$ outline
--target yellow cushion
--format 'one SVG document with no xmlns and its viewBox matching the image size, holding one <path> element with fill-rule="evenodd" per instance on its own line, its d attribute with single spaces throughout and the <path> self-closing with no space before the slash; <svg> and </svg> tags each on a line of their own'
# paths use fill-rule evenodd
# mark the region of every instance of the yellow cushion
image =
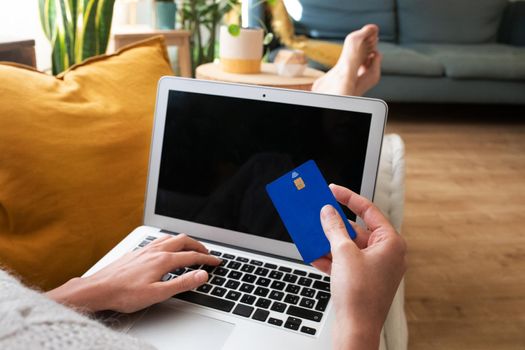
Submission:
<svg viewBox="0 0 525 350">
<path fill-rule="evenodd" d="M 127 47 L 114 54 L 95 57 L 73 67 L 57 77 L 12 64 L 0 64 L 0 265 L 20 275 L 25 282 L 48 290 L 84 272 L 132 230 L 141 223 L 157 82 L 161 76 L 173 74 L 162 38 L 156 37 Z"/>
</svg>

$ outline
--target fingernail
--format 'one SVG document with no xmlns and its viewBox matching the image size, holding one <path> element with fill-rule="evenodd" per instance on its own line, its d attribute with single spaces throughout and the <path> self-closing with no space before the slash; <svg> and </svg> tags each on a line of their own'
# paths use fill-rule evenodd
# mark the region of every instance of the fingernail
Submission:
<svg viewBox="0 0 525 350">
<path fill-rule="evenodd" d="M 329 205 L 326 205 L 322 208 L 321 213 L 321 218 L 324 219 L 328 219 L 336 215 L 336 212 L 333 206 Z"/>
<path fill-rule="evenodd" d="M 195 280 L 200 283 L 206 282 L 208 278 L 208 275 L 206 271 L 200 270 L 201 271 L 197 271 L 194 276 Z"/>
</svg>

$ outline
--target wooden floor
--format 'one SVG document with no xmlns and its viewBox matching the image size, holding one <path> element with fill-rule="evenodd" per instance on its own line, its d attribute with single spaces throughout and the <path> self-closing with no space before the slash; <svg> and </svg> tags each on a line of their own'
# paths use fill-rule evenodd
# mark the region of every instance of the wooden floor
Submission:
<svg viewBox="0 0 525 350">
<path fill-rule="evenodd" d="M 406 238 L 409 249 L 409 269 L 406 275 L 406 309 L 410 332 L 409 350 L 430 349 L 525 349 L 525 108 L 450 106 L 413 106 L 393 105 L 386 131 L 400 134 L 405 141 L 407 170 L 405 215 L 402 233 Z"/>
</svg>

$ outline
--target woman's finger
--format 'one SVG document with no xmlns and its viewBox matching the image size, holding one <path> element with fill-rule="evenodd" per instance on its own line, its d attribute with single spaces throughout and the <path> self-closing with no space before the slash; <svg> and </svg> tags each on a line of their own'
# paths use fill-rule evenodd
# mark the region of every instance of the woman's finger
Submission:
<svg viewBox="0 0 525 350">
<path fill-rule="evenodd" d="M 221 259 L 211 255 L 207 254 L 200 253 L 195 251 L 182 251 L 184 252 L 170 253 L 166 253 L 168 257 L 162 261 L 163 268 L 161 272 L 166 272 L 171 271 L 177 268 L 190 266 L 195 265 L 210 265 L 215 266 L 221 264 Z"/>
<path fill-rule="evenodd" d="M 208 273 L 203 270 L 195 270 L 177 277 L 171 280 L 164 282 L 155 282 L 153 287 L 157 289 L 159 294 L 158 299 L 161 301 L 169 298 L 176 294 L 180 293 L 194 289 L 207 282 L 208 278 Z"/>
<path fill-rule="evenodd" d="M 357 246 L 361 249 L 367 248 L 370 235 L 370 232 L 367 231 L 360 226 L 356 223 L 350 220 L 348 220 L 356 232 L 356 237 L 354 241 Z"/>
<path fill-rule="evenodd" d="M 160 250 L 169 252 L 188 251 L 192 250 L 206 254 L 209 252 L 203 244 L 184 234 L 178 234 L 180 235 L 174 236 L 170 239 L 164 240 L 155 246 Z"/>
<path fill-rule="evenodd" d="M 331 274 L 331 268 L 332 262 L 329 258 L 325 256 L 318 259 L 312 262 L 311 264 L 320 271 L 329 275 Z"/>
<path fill-rule="evenodd" d="M 330 188 L 338 202 L 346 206 L 359 217 L 363 219 L 368 228 L 373 231 L 381 227 L 387 227 L 391 228 L 391 224 L 376 206 L 367 199 L 344 187 L 330 183 Z"/>
</svg>

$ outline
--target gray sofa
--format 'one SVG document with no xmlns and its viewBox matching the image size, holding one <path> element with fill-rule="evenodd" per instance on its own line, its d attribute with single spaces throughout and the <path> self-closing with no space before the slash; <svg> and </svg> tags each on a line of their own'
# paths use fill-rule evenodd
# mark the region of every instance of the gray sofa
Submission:
<svg viewBox="0 0 525 350">
<path fill-rule="evenodd" d="M 369 92 L 367 96 L 380 98 L 390 102 L 427 102 L 525 104 L 525 1 L 491 0 L 355 0 L 351 1 L 335 0 L 301 0 L 302 14 L 300 19 L 294 22 L 297 34 L 302 34 L 318 39 L 341 41 L 347 33 L 367 23 L 377 23 L 381 30 L 379 47 L 384 56 L 382 67 L 383 76 L 379 85 Z"/>
</svg>

